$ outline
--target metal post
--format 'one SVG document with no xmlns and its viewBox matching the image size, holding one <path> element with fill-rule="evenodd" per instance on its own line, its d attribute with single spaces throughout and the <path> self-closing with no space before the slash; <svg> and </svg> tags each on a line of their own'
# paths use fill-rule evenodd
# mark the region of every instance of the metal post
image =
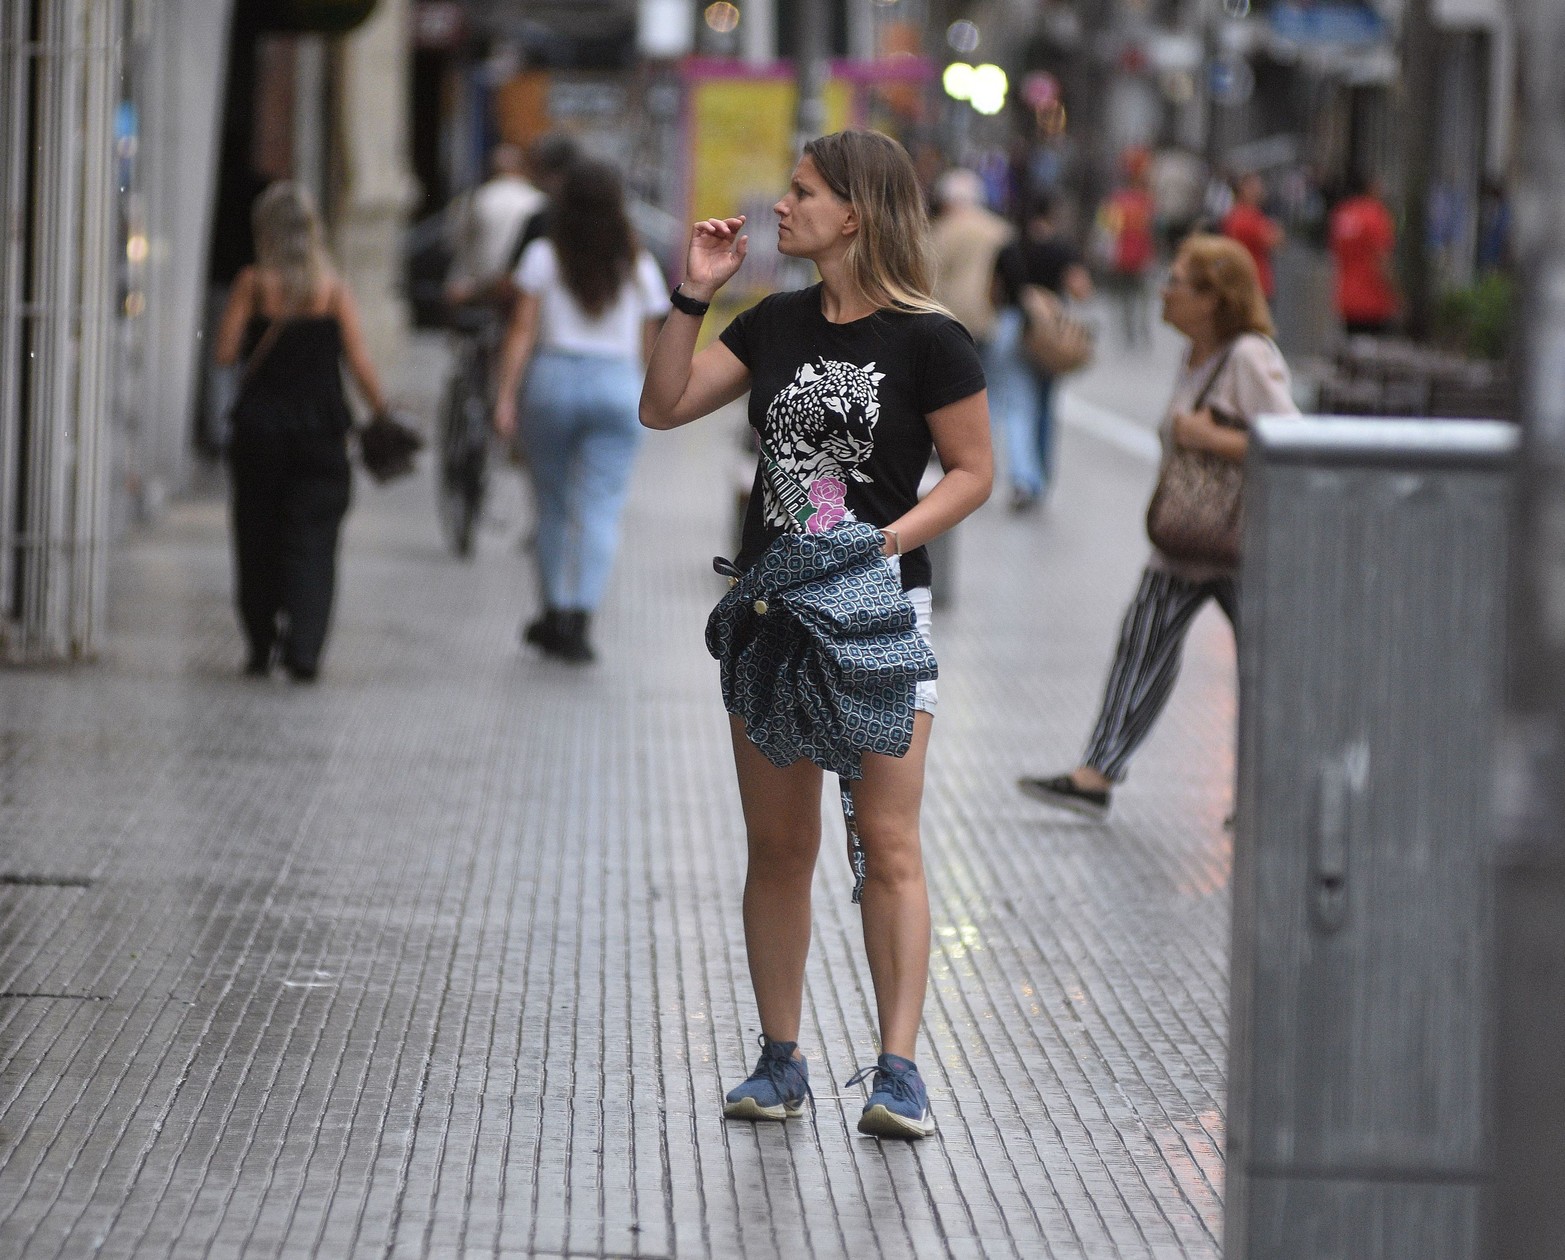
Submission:
<svg viewBox="0 0 1565 1260">
<path fill-rule="evenodd" d="M 1433 21 L 1432 0 L 1407 0 L 1403 16 L 1401 127 L 1404 138 L 1403 230 L 1401 236 L 1401 279 L 1405 296 L 1408 328 L 1413 337 L 1424 337 L 1430 330 L 1433 300 L 1428 215 L 1439 99 L 1439 42 Z"/>
<path fill-rule="evenodd" d="M 828 14 L 826 0 L 796 0 L 791 12 L 798 23 L 798 60 L 796 70 L 798 93 L 795 127 L 796 135 L 796 151 L 807 141 L 823 133 L 826 122 L 826 106 L 824 96 L 829 51 L 828 34 Z"/>
<path fill-rule="evenodd" d="M 1498 795 L 1503 846 L 1497 903 L 1500 964 L 1497 985 L 1496 1173 L 1490 1198 L 1487 1255 L 1508 1260 L 1565 1255 L 1565 1088 L 1559 1072 L 1560 1047 L 1565 1044 L 1565 8 L 1555 0 L 1514 0 L 1523 90 L 1520 179 L 1516 191 L 1516 253 L 1523 291 L 1520 345 L 1524 435 L 1515 530 L 1506 729 L 1500 756 Z"/>
</svg>

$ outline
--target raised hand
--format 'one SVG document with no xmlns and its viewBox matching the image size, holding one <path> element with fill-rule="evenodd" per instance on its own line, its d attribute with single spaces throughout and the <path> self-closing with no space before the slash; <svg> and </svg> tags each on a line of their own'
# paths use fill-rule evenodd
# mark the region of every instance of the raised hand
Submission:
<svg viewBox="0 0 1565 1260">
<path fill-rule="evenodd" d="M 748 236 L 739 234 L 746 220 L 743 215 L 726 219 L 708 219 L 695 224 L 687 257 L 686 276 L 681 290 L 697 300 L 709 301 L 715 292 L 739 270 L 748 249 Z"/>
</svg>

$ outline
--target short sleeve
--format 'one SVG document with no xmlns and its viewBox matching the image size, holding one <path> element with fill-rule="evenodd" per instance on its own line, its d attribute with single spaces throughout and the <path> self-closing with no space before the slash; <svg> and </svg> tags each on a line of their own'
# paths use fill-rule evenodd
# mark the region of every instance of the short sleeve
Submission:
<svg viewBox="0 0 1565 1260">
<path fill-rule="evenodd" d="M 985 389 L 986 382 L 980 359 L 971 335 L 958 321 L 944 317 L 933 317 L 931 330 L 926 336 L 915 379 L 919 412 L 924 416 Z"/>
<path fill-rule="evenodd" d="M 671 307 L 664 278 L 650 253 L 644 250 L 638 254 L 636 265 L 636 285 L 642 318 L 658 318 L 668 313 Z"/>
<path fill-rule="evenodd" d="M 1291 393 L 1289 370 L 1280 352 L 1270 339 L 1252 335 L 1243 337 L 1233 350 L 1226 386 L 1221 392 L 1231 402 L 1238 414 L 1251 424 L 1262 415 L 1296 414 L 1298 410 Z"/>
<path fill-rule="evenodd" d="M 524 250 L 515 274 L 516 285 L 524 292 L 531 294 L 540 294 L 556 281 L 557 265 L 552 245 L 549 241 L 541 239 L 530 243 Z"/>
<path fill-rule="evenodd" d="M 758 304 L 743 311 L 730 322 L 718 338 L 747 369 L 753 367 L 752 350 L 754 330 L 762 304 Z"/>
</svg>

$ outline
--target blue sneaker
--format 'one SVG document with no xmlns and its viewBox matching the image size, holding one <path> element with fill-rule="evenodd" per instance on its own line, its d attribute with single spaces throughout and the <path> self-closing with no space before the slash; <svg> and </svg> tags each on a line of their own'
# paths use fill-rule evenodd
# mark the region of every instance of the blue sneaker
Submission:
<svg viewBox="0 0 1565 1260">
<path fill-rule="evenodd" d="M 761 1053 L 754 1070 L 746 1080 L 725 1096 L 724 1116 L 728 1118 L 751 1120 L 783 1120 L 799 1117 L 807 1099 L 813 1100 L 808 1081 L 808 1068 L 804 1059 L 793 1057 L 797 1043 L 774 1041 L 762 1034 L 757 1037 Z"/>
<path fill-rule="evenodd" d="M 885 1138 L 920 1139 L 934 1134 L 935 1126 L 929 1111 L 927 1090 L 914 1061 L 891 1054 L 880 1054 L 875 1067 L 862 1069 L 845 1083 L 845 1088 L 861 1083 L 873 1073 L 873 1087 L 857 1126 L 859 1133 Z"/>
</svg>

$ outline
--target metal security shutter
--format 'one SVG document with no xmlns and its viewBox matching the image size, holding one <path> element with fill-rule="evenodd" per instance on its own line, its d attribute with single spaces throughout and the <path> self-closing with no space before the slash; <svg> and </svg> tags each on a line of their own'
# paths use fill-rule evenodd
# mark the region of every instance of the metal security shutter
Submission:
<svg viewBox="0 0 1565 1260">
<path fill-rule="evenodd" d="M 14 0 L 0 7 L 0 212 L 5 217 L 0 249 L 0 657 L 13 661 L 60 661 L 90 656 L 101 638 L 104 600 L 111 309 L 115 293 L 113 112 L 118 98 L 125 0 Z"/>
</svg>

